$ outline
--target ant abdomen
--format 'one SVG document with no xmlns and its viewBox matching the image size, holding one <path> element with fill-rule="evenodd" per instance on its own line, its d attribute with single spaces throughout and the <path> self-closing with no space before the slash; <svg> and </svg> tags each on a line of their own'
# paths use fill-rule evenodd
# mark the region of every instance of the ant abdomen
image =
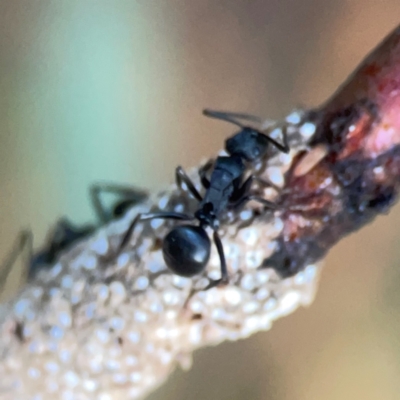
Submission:
<svg viewBox="0 0 400 400">
<path fill-rule="evenodd" d="M 163 243 L 163 254 L 165 262 L 172 272 L 178 275 L 186 277 L 192 277 L 202 272 L 206 267 L 210 257 L 211 242 L 205 230 L 201 226 L 185 225 L 180 225 L 172 229 L 165 237 Z"/>
</svg>

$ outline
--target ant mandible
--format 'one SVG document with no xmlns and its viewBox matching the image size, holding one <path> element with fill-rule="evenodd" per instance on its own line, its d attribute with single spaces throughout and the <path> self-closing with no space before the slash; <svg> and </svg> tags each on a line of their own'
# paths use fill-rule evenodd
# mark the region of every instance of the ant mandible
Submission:
<svg viewBox="0 0 400 400">
<path fill-rule="evenodd" d="M 198 225 L 191 224 L 179 225 L 172 228 L 163 240 L 162 252 L 166 264 L 175 274 L 186 277 L 195 276 L 204 270 L 210 258 L 211 242 L 205 228 L 210 227 L 213 231 L 213 239 L 220 257 L 221 279 L 213 280 L 207 288 L 228 283 L 229 279 L 223 246 L 218 231 L 220 220 L 224 213 L 229 210 L 235 210 L 251 200 L 256 201 L 271 209 L 276 209 L 276 204 L 250 193 L 250 188 L 255 177 L 251 174 L 245 181 L 246 164 L 256 162 L 265 156 L 270 144 L 285 153 L 290 152 L 286 133 L 283 129 L 283 145 L 259 130 L 241 123 L 237 120 L 261 122 L 259 118 L 251 115 L 209 110 L 205 109 L 202 113 L 206 116 L 230 122 L 240 127 L 240 131 L 225 141 L 225 149 L 229 156 L 218 156 L 214 162 L 210 161 L 199 170 L 199 174 L 202 185 L 206 190 L 203 198 L 181 166 L 177 166 L 175 174 L 177 184 L 182 190 L 182 181 L 186 184 L 187 189 L 199 203 L 199 207 L 193 215 L 175 212 L 157 212 L 141 213 L 136 216 L 130 225 L 120 243 L 118 254 L 126 246 L 138 222 L 155 219 L 171 219 L 185 221 L 197 221 Z M 211 177 L 207 179 L 207 174 L 212 168 Z"/>
</svg>

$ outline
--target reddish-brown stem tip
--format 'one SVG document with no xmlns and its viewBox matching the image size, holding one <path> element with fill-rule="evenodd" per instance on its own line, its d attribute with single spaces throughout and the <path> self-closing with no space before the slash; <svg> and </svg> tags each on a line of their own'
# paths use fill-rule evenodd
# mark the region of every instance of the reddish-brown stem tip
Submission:
<svg viewBox="0 0 400 400">
<path fill-rule="evenodd" d="M 286 175 L 285 186 L 282 195 L 284 231 L 280 240 L 280 250 L 264 263 L 268 266 L 273 266 L 284 276 L 291 276 L 310 263 L 320 259 L 342 237 L 368 223 L 378 214 L 387 211 L 397 198 L 400 185 L 400 27 L 398 27 L 366 58 L 343 86 L 324 104 L 313 112 L 313 119 L 317 127 L 317 131 L 310 144 L 310 150 L 299 155 Z"/>
</svg>

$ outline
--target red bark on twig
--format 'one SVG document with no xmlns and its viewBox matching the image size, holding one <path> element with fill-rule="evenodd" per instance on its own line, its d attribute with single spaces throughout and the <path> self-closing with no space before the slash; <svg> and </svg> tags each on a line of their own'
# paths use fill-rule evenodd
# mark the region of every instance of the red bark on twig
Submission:
<svg viewBox="0 0 400 400">
<path fill-rule="evenodd" d="M 379 214 L 387 212 L 397 198 L 400 181 L 400 30 L 398 26 L 377 49 L 370 54 L 342 87 L 325 104 L 309 113 L 317 126 L 317 131 L 310 143 L 310 150 L 299 154 L 286 175 L 286 183 L 282 193 L 283 219 L 285 226 L 280 242 L 280 250 L 265 261 L 265 265 L 274 267 L 285 277 L 296 273 L 306 265 L 320 259 L 342 237 L 360 228 Z M 324 155 L 305 173 L 299 175 L 298 171 L 316 149 Z"/>
</svg>

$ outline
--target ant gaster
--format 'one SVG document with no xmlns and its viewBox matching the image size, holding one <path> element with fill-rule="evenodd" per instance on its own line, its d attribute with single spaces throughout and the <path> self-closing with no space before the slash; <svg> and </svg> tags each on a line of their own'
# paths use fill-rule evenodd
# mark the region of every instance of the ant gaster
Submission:
<svg viewBox="0 0 400 400">
<path fill-rule="evenodd" d="M 210 227 L 213 231 L 213 239 L 220 257 L 221 278 L 211 282 L 207 288 L 228 282 L 228 275 L 223 246 L 218 231 L 221 218 L 226 211 L 237 209 L 249 201 L 254 200 L 269 208 L 276 208 L 274 203 L 253 194 L 249 191 L 255 178 L 252 174 L 245 181 L 246 164 L 256 162 L 265 156 L 270 144 L 276 146 L 281 152 L 289 153 L 286 132 L 283 130 L 283 145 L 257 129 L 241 124 L 238 119 L 261 122 L 258 118 L 250 115 L 208 110 L 204 110 L 203 114 L 209 117 L 227 121 L 240 127 L 240 131 L 225 141 L 225 149 L 229 156 L 218 156 L 214 162 L 210 161 L 199 170 L 200 179 L 205 191 L 204 198 L 199 194 L 193 183 L 182 168 L 178 166 L 175 173 L 177 185 L 182 189 L 182 181 L 186 184 L 187 189 L 199 203 L 199 207 L 193 215 L 175 212 L 154 212 L 138 214 L 128 228 L 119 246 L 119 251 L 123 250 L 129 240 L 136 225 L 140 221 L 156 219 L 171 219 L 185 221 L 198 221 L 198 225 L 188 224 L 174 226 L 164 238 L 162 250 L 164 259 L 168 267 L 176 274 L 181 276 L 190 277 L 198 274 L 204 270 L 209 260 L 211 248 L 211 242 L 205 228 Z M 207 174 L 211 169 L 211 177 L 207 179 Z"/>
</svg>

